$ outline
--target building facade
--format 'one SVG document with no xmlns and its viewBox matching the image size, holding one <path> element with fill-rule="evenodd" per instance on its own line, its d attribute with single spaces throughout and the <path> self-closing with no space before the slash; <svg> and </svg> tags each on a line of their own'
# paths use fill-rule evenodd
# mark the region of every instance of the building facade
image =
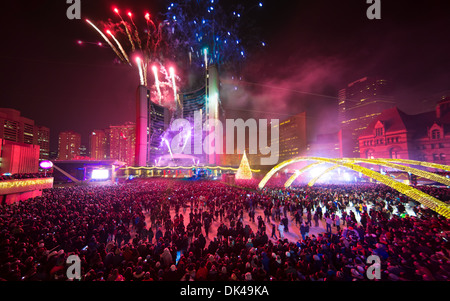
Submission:
<svg viewBox="0 0 450 301">
<path fill-rule="evenodd" d="M 74 160 L 75 158 L 80 156 L 81 139 L 81 135 L 73 131 L 64 131 L 59 134 L 58 141 L 58 156 L 57 160 Z"/>
<path fill-rule="evenodd" d="M 303 112 L 287 118 L 279 123 L 279 163 L 292 158 L 300 156 L 305 155 L 307 147 L 306 120 L 306 114 L 307 113 Z"/>
<path fill-rule="evenodd" d="M 360 158 L 384 158 L 407 159 L 439 163 L 442 164 L 449 164 L 450 148 L 450 97 L 446 97 L 437 104 L 435 111 L 412 115 L 405 114 L 396 107 L 391 108 L 382 112 L 367 128 L 359 138 L 359 146 L 361 151 Z"/>
<path fill-rule="evenodd" d="M 358 138 L 370 123 L 380 115 L 382 111 L 395 105 L 392 95 L 392 89 L 388 81 L 379 77 L 365 77 L 349 84 L 345 89 L 341 89 L 338 94 L 338 116 L 340 124 L 340 132 L 339 136 L 340 142 L 340 157 L 359 157 L 360 153 L 358 141 Z"/>
<path fill-rule="evenodd" d="M 50 129 L 44 126 L 36 126 L 37 133 L 36 138 L 37 136 L 37 143 L 40 147 L 40 154 L 39 158 L 42 160 L 48 160 L 50 157 Z"/>
<path fill-rule="evenodd" d="M 90 157 L 91 159 L 98 160 L 103 160 L 108 159 L 109 155 L 109 150 L 105 130 L 95 130 L 91 132 L 89 141 Z"/>
<path fill-rule="evenodd" d="M 0 173 L 9 173 L 13 174 L 20 173 L 34 173 L 38 171 L 39 163 L 39 159 L 48 159 L 49 155 L 49 128 L 35 125 L 34 120 L 21 116 L 20 111 L 9 108 L 0 108 Z"/>
<path fill-rule="evenodd" d="M 124 124 L 116 126 L 109 126 L 109 137 L 110 159 L 124 162 L 130 166 L 134 166 L 135 162 L 136 132 L 136 124 L 132 122 L 128 122 Z"/>
<path fill-rule="evenodd" d="M 48 159 L 50 152 L 50 131 L 48 127 L 36 125 L 34 120 L 21 116 L 20 111 L 9 108 L 0 108 L 0 138 L 8 141 L 26 144 L 36 145 L 40 145 L 40 159 Z"/>
</svg>

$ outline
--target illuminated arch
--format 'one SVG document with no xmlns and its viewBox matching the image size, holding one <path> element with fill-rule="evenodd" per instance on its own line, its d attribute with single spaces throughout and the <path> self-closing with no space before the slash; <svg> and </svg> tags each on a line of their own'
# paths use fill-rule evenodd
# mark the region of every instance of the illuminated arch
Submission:
<svg viewBox="0 0 450 301">
<path fill-rule="evenodd" d="M 316 162 L 306 166 L 299 170 L 296 170 L 294 174 L 286 181 L 284 185 L 286 189 L 287 188 L 290 187 L 293 182 L 303 173 L 309 169 L 310 169 L 318 165 L 325 164 L 325 162 Z"/>
<path fill-rule="evenodd" d="M 419 166 L 428 167 L 436 169 L 440 169 L 448 171 L 450 171 L 450 166 L 448 165 L 439 164 L 430 162 L 421 161 L 402 159 L 386 159 L 382 158 L 384 159 L 379 159 L 377 160 L 383 161 L 399 163 Z"/>
<path fill-rule="evenodd" d="M 310 180 L 310 183 L 309 181 L 308 186 L 312 186 L 324 175 L 339 167 L 341 165 L 334 165 L 328 168 L 317 176 Z"/>
<path fill-rule="evenodd" d="M 344 158 L 339 160 L 343 162 L 354 163 L 364 163 L 388 167 L 403 171 L 408 172 L 417 176 L 425 178 L 445 185 L 450 187 L 450 179 L 446 177 L 440 175 L 425 171 L 395 163 L 392 163 L 392 161 L 406 164 L 417 165 L 434 168 L 441 169 L 446 169 L 450 170 L 450 166 L 432 163 L 428 164 L 421 164 L 424 163 L 429 163 L 411 160 L 393 159 L 375 159 L 353 158 Z M 293 176 L 294 177 L 289 184 L 286 181 L 285 187 L 289 187 L 295 180 L 299 175 L 295 177 L 295 173 Z M 325 174 L 329 171 L 325 171 L 324 174 Z"/>
<path fill-rule="evenodd" d="M 450 179 L 437 174 L 402 165 L 400 164 L 392 163 L 391 161 L 396 159 L 366 159 L 360 158 L 362 159 L 349 159 L 350 163 L 359 162 L 393 168 L 399 170 L 403 171 L 408 172 L 417 176 L 421 177 L 450 186 Z M 342 159 L 343 161 L 347 161 L 347 159 Z"/>
<path fill-rule="evenodd" d="M 443 202 L 421 191 L 403 183 L 397 181 L 385 175 L 383 175 L 370 169 L 351 163 L 350 162 L 360 161 L 360 159 L 334 159 L 315 157 L 297 157 L 283 162 L 271 169 L 261 181 L 258 186 L 261 190 L 270 178 L 281 169 L 291 164 L 303 161 L 315 161 L 333 163 L 353 170 L 359 172 L 384 184 L 417 201 L 432 210 L 450 219 L 450 206 Z M 417 161 L 413 163 L 419 162 Z"/>
</svg>

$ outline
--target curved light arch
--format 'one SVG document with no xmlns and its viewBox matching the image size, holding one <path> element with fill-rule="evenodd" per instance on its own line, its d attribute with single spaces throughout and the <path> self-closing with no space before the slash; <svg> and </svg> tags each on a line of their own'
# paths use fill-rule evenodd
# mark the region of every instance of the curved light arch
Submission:
<svg viewBox="0 0 450 301">
<path fill-rule="evenodd" d="M 325 164 L 325 162 L 320 162 L 320 161 L 308 165 L 302 168 L 303 169 L 296 170 L 294 174 L 286 181 L 284 185 L 286 189 L 287 188 L 290 187 L 293 182 L 303 173 L 309 169 L 322 164 Z"/>
<path fill-rule="evenodd" d="M 450 171 L 450 166 L 448 165 L 439 164 L 430 162 L 421 161 L 405 159 L 392 159 L 380 158 L 382 159 L 377 159 L 377 160 L 389 162 L 393 162 L 405 164 L 422 166 L 424 167 L 428 167 L 436 169 L 440 169 L 448 171 Z M 358 160 L 358 158 L 356 158 L 352 160 Z"/>
<path fill-rule="evenodd" d="M 383 175 L 370 169 L 349 162 L 360 161 L 357 159 L 335 159 L 316 157 L 297 157 L 283 162 L 271 169 L 261 181 L 258 186 L 261 190 L 270 178 L 279 170 L 291 164 L 303 161 L 316 161 L 332 163 L 357 171 L 386 185 L 415 200 L 432 210 L 450 219 L 450 205 L 443 202 L 421 191 L 403 183 L 397 181 L 385 175 Z"/>
<path fill-rule="evenodd" d="M 335 169 L 341 166 L 336 164 L 328 168 L 317 176 L 310 180 L 310 183 L 309 181 L 308 186 L 312 186 L 323 176 L 329 172 L 330 172 Z"/>
<path fill-rule="evenodd" d="M 450 186 L 450 179 L 437 174 L 403 165 L 395 163 L 392 163 L 390 159 L 367 159 L 362 158 L 358 159 L 348 159 L 352 163 L 359 163 L 359 162 L 376 165 L 393 168 L 399 170 L 403 171 L 408 172 L 417 176 L 421 177 Z M 341 160 L 346 161 L 347 159 L 343 159 Z M 391 159 L 394 160 L 396 159 Z"/>
<path fill-rule="evenodd" d="M 450 171 L 450 166 L 438 164 L 431 163 L 432 166 L 421 165 L 420 163 L 429 163 L 425 162 L 411 160 L 393 159 L 376 159 L 354 158 L 344 158 L 342 159 L 337 159 L 342 162 L 357 163 L 364 163 L 388 167 L 403 171 L 408 172 L 417 176 L 425 178 L 445 185 L 450 187 L 450 179 L 446 177 L 426 171 L 421 170 L 407 166 L 390 162 L 392 161 L 407 164 L 417 165 L 435 168 L 441 169 L 448 168 Z M 289 187 L 295 180 L 299 175 L 295 177 L 295 174 L 291 176 L 295 178 L 291 180 L 290 185 L 286 186 L 287 182 L 286 181 L 285 187 Z M 324 174 L 325 174 L 330 171 L 325 171 Z"/>
</svg>

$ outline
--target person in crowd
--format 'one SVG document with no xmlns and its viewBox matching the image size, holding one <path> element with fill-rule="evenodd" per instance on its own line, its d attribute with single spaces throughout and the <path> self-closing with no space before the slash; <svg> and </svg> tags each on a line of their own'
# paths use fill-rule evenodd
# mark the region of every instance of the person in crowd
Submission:
<svg viewBox="0 0 450 301">
<path fill-rule="evenodd" d="M 450 276 L 449 221 L 436 213 L 417 204 L 389 187 L 371 184 L 328 185 L 314 187 L 298 186 L 285 190 L 275 186 L 249 194 L 245 190 L 257 188 L 257 183 L 249 181 L 232 187 L 218 181 L 197 181 L 191 182 L 169 179 L 136 179 L 110 186 L 78 186 L 43 190 L 42 196 L 13 204 L 0 206 L 0 280 L 57 281 L 67 280 L 65 269 L 68 256 L 77 255 L 81 261 L 81 281 L 195 281 L 199 280 L 246 281 L 295 280 L 318 281 L 365 281 L 368 267 L 367 258 L 372 255 L 380 257 L 381 281 L 408 281 L 427 280 L 448 281 Z M 306 217 L 310 211 L 315 225 L 310 236 L 310 225 L 302 220 L 299 231 L 285 236 L 280 215 L 294 217 L 295 212 L 304 212 Z M 449 203 L 450 190 L 446 188 L 422 187 L 423 191 Z M 265 225 L 270 219 L 263 219 L 260 225 L 249 218 L 250 209 L 269 218 L 274 211 L 270 240 Z M 319 227 L 319 209 L 322 205 L 326 210 L 326 229 Z M 353 214 L 354 204 L 363 204 L 360 214 Z M 208 236 L 204 236 L 205 222 L 209 224 Z M 336 232 L 330 232 L 334 220 Z M 182 215 L 180 208 L 188 208 Z"/>
</svg>

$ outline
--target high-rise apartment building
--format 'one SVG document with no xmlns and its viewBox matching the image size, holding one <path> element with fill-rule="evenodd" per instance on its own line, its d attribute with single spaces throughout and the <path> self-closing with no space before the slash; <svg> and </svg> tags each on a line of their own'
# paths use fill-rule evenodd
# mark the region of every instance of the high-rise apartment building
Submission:
<svg viewBox="0 0 450 301">
<path fill-rule="evenodd" d="M 304 155 L 307 147 L 306 120 L 306 114 L 307 113 L 303 112 L 292 116 L 284 120 L 279 122 L 279 158 L 278 162 L 280 163 L 286 160 L 303 155 Z"/>
<path fill-rule="evenodd" d="M 110 126 L 109 131 L 110 159 L 124 162 L 128 165 L 134 166 L 135 162 L 136 133 L 136 123 L 128 122 L 123 125 L 114 126 Z"/>
<path fill-rule="evenodd" d="M 73 131 L 64 131 L 59 134 L 58 147 L 58 160 L 72 160 L 79 156 L 80 156 L 81 136 L 80 134 Z"/>
<path fill-rule="evenodd" d="M 36 133 L 35 125 L 34 120 L 24 117 L 20 115 L 20 111 L 14 109 L 6 108 L 0 108 L 0 138 L 9 141 L 28 144 L 37 144 Z"/>
<path fill-rule="evenodd" d="M 107 144 L 107 139 L 106 135 L 105 130 L 95 130 L 91 132 L 89 143 L 91 144 L 89 145 L 90 151 L 90 157 L 95 160 L 103 160 L 108 158 L 109 156 L 109 148 Z"/>
<path fill-rule="evenodd" d="M 392 95 L 392 88 L 387 80 L 377 77 L 365 77 L 349 84 L 345 89 L 341 89 L 338 94 L 338 114 L 340 125 L 340 157 L 359 157 L 359 149 L 358 138 L 371 122 L 379 116 L 383 110 L 387 109 L 395 105 Z"/>
<path fill-rule="evenodd" d="M 37 143 L 40 147 L 40 159 L 43 159 L 48 160 L 50 156 L 50 129 L 44 126 L 38 126 L 36 127 L 37 131 L 37 136 L 36 134 L 37 139 Z"/>
</svg>

